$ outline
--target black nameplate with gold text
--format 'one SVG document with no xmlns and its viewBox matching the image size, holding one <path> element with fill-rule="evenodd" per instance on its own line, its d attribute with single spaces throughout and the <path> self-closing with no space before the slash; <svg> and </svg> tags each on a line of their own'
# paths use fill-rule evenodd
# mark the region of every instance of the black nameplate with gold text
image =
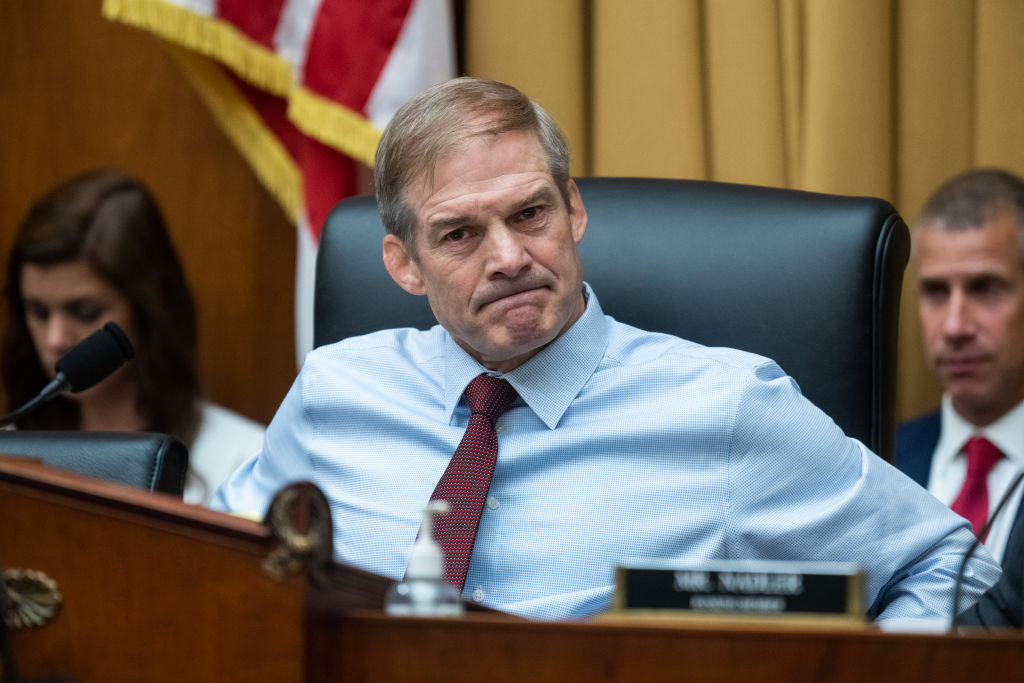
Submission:
<svg viewBox="0 0 1024 683">
<path fill-rule="evenodd" d="M 864 615 L 865 587 L 864 574 L 851 565 L 789 562 L 718 561 L 699 565 L 646 561 L 632 561 L 617 568 L 614 608 L 617 612 L 693 615 L 736 615 L 772 617 L 809 616 L 862 619 Z"/>
</svg>

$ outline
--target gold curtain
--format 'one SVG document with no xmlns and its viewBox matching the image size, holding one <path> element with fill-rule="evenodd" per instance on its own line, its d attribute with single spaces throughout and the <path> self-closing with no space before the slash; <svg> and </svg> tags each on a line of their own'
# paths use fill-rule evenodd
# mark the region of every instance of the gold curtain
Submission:
<svg viewBox="0 0 1024 683">
<path fill-rule="evenodd" d="M 564 127 L 572 149 L 576 175 L 680 177 L 769 185 L 840 194 L 879 196 L 892 202 L 909 223 L 930 191 L 948 176 L 975 165 L 998 165 L 1024 175 L 1024 3 L 1020 0 L 516 0 L 465 0 L 465 63 L 467 74 L 512 82 L 546 107 Z M 923 362 L 912 267 L 906 274 L 901 314 L 898 413 L 904 419 L 936 407 L 940 390 Z"/>
</svg>

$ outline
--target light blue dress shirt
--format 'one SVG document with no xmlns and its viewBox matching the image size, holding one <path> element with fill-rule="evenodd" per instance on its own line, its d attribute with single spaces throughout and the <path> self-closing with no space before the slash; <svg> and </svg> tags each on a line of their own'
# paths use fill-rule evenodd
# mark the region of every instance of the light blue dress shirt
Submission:
<svg viewBox="0 0 1024 683">
<path fill-rule="evenodd" d="M 641 331 L 605 316 L 590 289 L 586 311 L 571 329 L 523 365 L 504 375 L 520 395 L 498 422 L 499 456 L 465 584 L 464 598 L 532 618 L 559 619 L 590 615 L 609 608 L 617 562 L 631 558 L 656 558 L 698 563 L 715 558 L 852 562 L 867 572 L 869 615 L 892 620 L 949 617 L 953 581 L 961 556 L 973 538 L 966 522 L 909 479 L 841 431 L 832 420 L 803 397 L 794 381 L 770 360 L 737 350 L 705 347 L 667 335 Z M 438 325 L 428 331 L 397 329 L 351 338 L 313 351 L 268 429 L 262 452 L 245 464 L 217 491 L 213 508 L 262 514 L 282 485 L 301 480 L 315 481 L 332 504 L 335 559 L 397 579 L 403 576 L 424 508 L 461 438 L 470 416 L 461 394 L 472 378 L 485 371 Z M 999 577 L 1000 569 L 983 550 L 969 565 L 961 604 L 969 605 Z"/>
</svg>

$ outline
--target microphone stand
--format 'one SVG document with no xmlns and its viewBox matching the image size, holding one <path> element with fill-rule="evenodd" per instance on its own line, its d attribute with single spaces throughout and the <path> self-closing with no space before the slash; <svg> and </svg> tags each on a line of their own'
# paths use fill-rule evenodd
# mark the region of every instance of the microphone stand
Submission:
<svg viewBox="0 0 1024 683">
<path fill-rule="evenodd" d="M 11 424 L 16 422 L 22 417 L 34 411 L 37 407 L 50 400 L 63 391 L 70 389 L 70 384 L 62 373 L 58 373 L 56 378 L 49 383 L 37 396 L 13 412 L 1 418 L 0 419 L 0 428 L 3 428 Z"/>
<path fill-rule="evenodd" d="M 1014 492 L 1024 478 L 1024 471 L 1020 471 L 1017 475 L 989 518 L 968 549 L 964 554 L 959 566 L 954 586 L 950 627 L 951 632 L 957 628 L 960 615 L 959 605 L 962 591 L 962 584 L 967 562 L 981 543 L 981 539 L 986 537 L 992 525 L 1006 505 Z"/>
<path fill-rule="evenodd" d="M 125 333 L 114 322 L 107 322 L 104 326 L 92 333 L 73 347 L 58 360 L 55 367 L 56 377 L 34 398 L 13 412 L 0 419 L 0 428 L 10 425 L 64 391 L 75 393 L 87 389 L 108 376 L 134 357 L 134 348 Z"/>
</svg>

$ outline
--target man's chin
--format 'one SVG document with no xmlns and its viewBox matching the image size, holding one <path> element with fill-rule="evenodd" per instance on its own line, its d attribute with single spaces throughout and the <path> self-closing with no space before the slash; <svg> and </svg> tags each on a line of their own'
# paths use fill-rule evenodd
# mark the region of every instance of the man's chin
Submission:
<svg viewBox="0 0 1024 683">
<path fill-rule="evenodd" d="M 482 364 L 492 369 L 507 371 L 527 361 L 549 344 L 557 337 L 557 330 L 553 330 L 505 328 L 505 334 L 499 339 L 493 340 L 483 357 Z"/>
<path fill-rule="evenodd" d="M 992 389 L 989 384 L 979 381 L 966 381 L 960 380 L 945 383 L 945 390 L 951 397 L 955 405 L 970 407 L 974 409 L 986 406 L 991 400 Z"/>
<path fill-rule="evenodd" d="M 990 383 L 990 373 L 984 371 L 980 368 L 960 369 L 943 368 L 939 374 L 940 379 L 948 390 L 953 390 L 961 388 L 967 391 L 974 389 L 980 388 Z"/>
</svg>

